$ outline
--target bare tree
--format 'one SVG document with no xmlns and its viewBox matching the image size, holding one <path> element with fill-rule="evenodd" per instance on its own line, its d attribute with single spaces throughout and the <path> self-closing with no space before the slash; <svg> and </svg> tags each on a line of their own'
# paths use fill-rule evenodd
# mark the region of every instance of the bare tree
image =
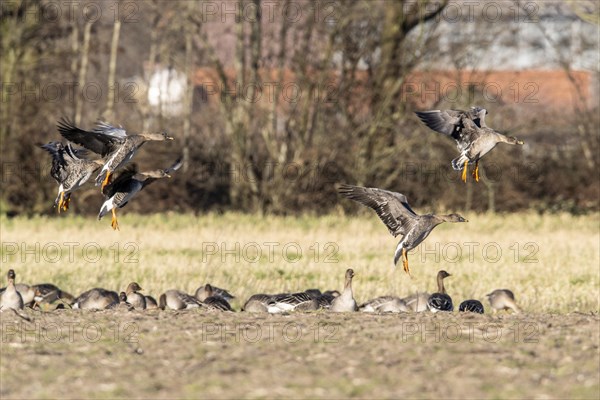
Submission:
<svg viewBox="0 0 600 400">
<path fill-rule="evenodd" d="M 106 110 L 105 114 L 105 118 L 109 121 L 113 120 L 114 114 L 115 90 L 110 90 L 111 86 L 116 85 L 116 81 L 115 76 L 116 72 L 117 58 L 119 43 L 119 38 L 121 25 L 121 21 L 117 18 L 114 22 L 112 39 L 111 42 L 111 47 L 109 64 L 108 85 L 109 88 L 108 93 Z"/>
<path fill-rule="evenodd" d="M 81 61 L 79 71 L 77 84 L 81 87 L 85 86 L 88 67 L 89 55 L 89 49 L 91 33 L 91 29 L 94 21 L 90 20 L 87 20 L 84 27 L 84 32 L 82 48 L 80 56 L 81 56 Z M 80 97 L 76 97 L 75 118 L 75 124 L 79 125 L 81 123 L 81 119 L 83 104 L 84 103 Z"/>
</svg>

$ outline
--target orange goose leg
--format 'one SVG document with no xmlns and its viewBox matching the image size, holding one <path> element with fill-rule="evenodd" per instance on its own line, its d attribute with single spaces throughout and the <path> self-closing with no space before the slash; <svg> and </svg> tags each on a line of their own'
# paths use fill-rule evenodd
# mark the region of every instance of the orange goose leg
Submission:
<svg viewBox="0 0 600 400">
<path fill-rule="evenodd" d="M 462 174 L 462 181 L 466 183 L 468 166 L 469 160 L 465 161 Z"/>
<path fill-rule="evenodd" d="M 107 170 L 107 172 L 105 178 L 102 183 L 101 190 L 105 190 L 103 189 L 109 184 L 110 180 L 112 174 L 110 170 Z"/>
<path fill-rule="evenodd" d="M 62 207 L 63 209 L 64 197 L 64 191 L 60 193 L 60 197 L 57 208 L 58 213 L 60 214 Z"/>
<path fill-rule="evenodd" d="M 70 201 L 71 196 L 70 193 L 65 197 L 63 204 L 63 210 L 66 211 L 69 209 Z"/>
<path fill-rule="evenodd" d="M 402 249 L 402 253 L 403 267 L 404 271 L 411 277 L 412 277 L 410 273 L 409 267 L 407 254 L 407 250 L 406 249 Z"/>
<path fill-rule="evenodd" d="M 479 177 L 478 168 L 479 160 L 477 160 L 475 165 L 475 169 L 473 170 L 472 175 L 476 182 L 479 182 Z"/>
<path fill-rule="evenodd" d="M 112 217 L 111 226 L 113 229 L 114 230 L 120 230 L 119 227 L 116 214 L 116 210 L 114 207 L 112 210 Z"/>
</svg>

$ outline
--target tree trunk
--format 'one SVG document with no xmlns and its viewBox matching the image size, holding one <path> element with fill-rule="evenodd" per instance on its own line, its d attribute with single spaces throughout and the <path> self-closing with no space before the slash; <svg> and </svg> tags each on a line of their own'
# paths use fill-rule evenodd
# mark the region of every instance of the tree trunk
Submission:
<svg viewBox="0 0 600 400">
<path fill-rule="evenodd" d="M 111 44 L 111 48 L 109 64 L 108 85 L 108 90 L 107 103 L 105 115 L 105 119 L 110 122 L 114 119 L 114 113 L 115 91 L 117 91 L 117 83 L 115 79 L 118 49 L 121 22 L 118 18 L 114 24 Z"/>
<path fill-rule="evenodd" d="M 91 29 L 93 22 L 88 21 L 85 26 L 84 31 L 83 45 L 81 55 L 81 63 L 79 71 L 78 84 L 81 89 L 85 86 L 89 55 L 89 45 L 91 33 Z M 76 101 L 75 124 L 80 125 L 81 121 L 81 117 L 84 100 L 81 96 L 76 96 Z"/>
<path fill-rule="evenodd" d="M 186 90 L 184 98 L 183 141 L 183 171 L 187 172 L 189 168 L 191 121 L 193 101 L 194 81 L 193 45 L 193 26 L 191 22 L 187 22 L 185 32 L 185 63 L 186 85 Z M 188 8 L 188 13 L 193 14 L 196 2 L 189 1 L 187 4 Z"/>
</svg>

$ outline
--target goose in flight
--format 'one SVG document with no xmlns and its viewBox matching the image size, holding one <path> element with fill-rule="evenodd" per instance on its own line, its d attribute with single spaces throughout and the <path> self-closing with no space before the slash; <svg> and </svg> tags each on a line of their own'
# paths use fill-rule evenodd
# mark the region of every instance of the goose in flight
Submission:
<svg viewBox="0 0 600 400">
<path fill-rule="evenodd" d="M 373 209 L 394 237 L 401 235 L 402 239 L 397 245 L 394 256 L 394 266 L 402 257 L 404 271 L 410 275 L 407 253 L 418 246 L 430 233 L 436 226 L 444 222 L 469 222 L 459 214 L 439 215 L 432 214 L 420 215 L 416 214 L 411 208 L 406 197 L 402 194 L 376 188 L 370 188 L 340 184 L 337 191 L 342 195 Z"/>
<path fill-rule="evenodd" d="M 64 118 L 58 121 L 57 127 L 61 135 L 66 139 L 82 146 L 106 158 L 103 168 L 96 179 L 96 186 L 102 184 L 102 190 L 109 183 L 113 173 L 130 161 L 141 146 L 148 141 L 158 141 L 173 140 L 173 138 L 166 133 L 150 133 L 128 134 L 124 128 L 120 127 L 116 127 L 104 122 L 98 122 L 97 126 L 91 131 L 85 131 L 75 126 L 72 122 Z"/>
<path fill-rule="evenodd" d="M 135 168 L 129 168 L 122 172 L 114 181 L 104 188 L 103 193 L 107 200 L 104 202 L 98 215 L 99 220 L 110 211 L 112 211 L 112 220 L 111 225 L 115 231 L 119 228 L 115 209 L 124 207 L 135 195 L 148 185 L 158 179 L 170 177 L 170 173 L 179 169 L 182 164 L 180 159 L 167 169 L 161 169 L 145 172 L 137 172 Z"/>
<path fill-rule="evenodd" d="M 479 174 L 478 170 L 479 160 L 499 143 L 504 143 L 514 145 L 521 145 L 525 143 L 514 137 L 506 136 L 488 127 L 485 122 L 485 116 L 488 112 L 485 108 L 474 106 L 469 111 L 455 110 L 436 110 L 417 112 L 415 113 L 424 123 L 429 128 L 452 138 L 456 141 L 460 156 L 451 161 L 454 170 L 462 170 L 462 181 L 466 182 L 468 164 L 474 162 L 475 166 L 472 175 L 475 181 L 479 182 Z"/>
<path fill-rule="evenodd" d="M 54 205 L 58 210 L 58 212 L 67 211 L 70 203 L 71 193 L 80 188 L 92 175 L 96 171 L 105 163 L 102 159 L 90 160 L 80 157 L 86 150 L 75 150 L 70 144 L 64 145 L 60 142 L 51 142 L 40 146 L 52 156 L 52 165 L 50 174 L 56 181 L 59 185 L 58 192 Z"/>
</svg>

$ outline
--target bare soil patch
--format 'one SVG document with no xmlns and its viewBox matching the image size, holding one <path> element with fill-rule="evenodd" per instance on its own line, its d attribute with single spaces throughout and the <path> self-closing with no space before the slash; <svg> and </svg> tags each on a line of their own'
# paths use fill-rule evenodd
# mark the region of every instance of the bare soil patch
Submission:
<svg viewBox="0 0 600 400">
<path fill-rule="evenodd" d="M 263 315 L 160 311 L 103 311 L 93 312 L 66 310 L 47 313 L 25 311 L 28 322 L 11 312 L 1 312 L 1 341 L 0 394 L 2 398 L 267 398 L 284 397 L 307 398 L 596 398 L 600 397 L 600 318 L 595 314 L 574 313 L 565 315 L 538 314 L 501 315 L 431 314 L 376 315 L 319 313 L 284 315 Z"/>
</svg>

